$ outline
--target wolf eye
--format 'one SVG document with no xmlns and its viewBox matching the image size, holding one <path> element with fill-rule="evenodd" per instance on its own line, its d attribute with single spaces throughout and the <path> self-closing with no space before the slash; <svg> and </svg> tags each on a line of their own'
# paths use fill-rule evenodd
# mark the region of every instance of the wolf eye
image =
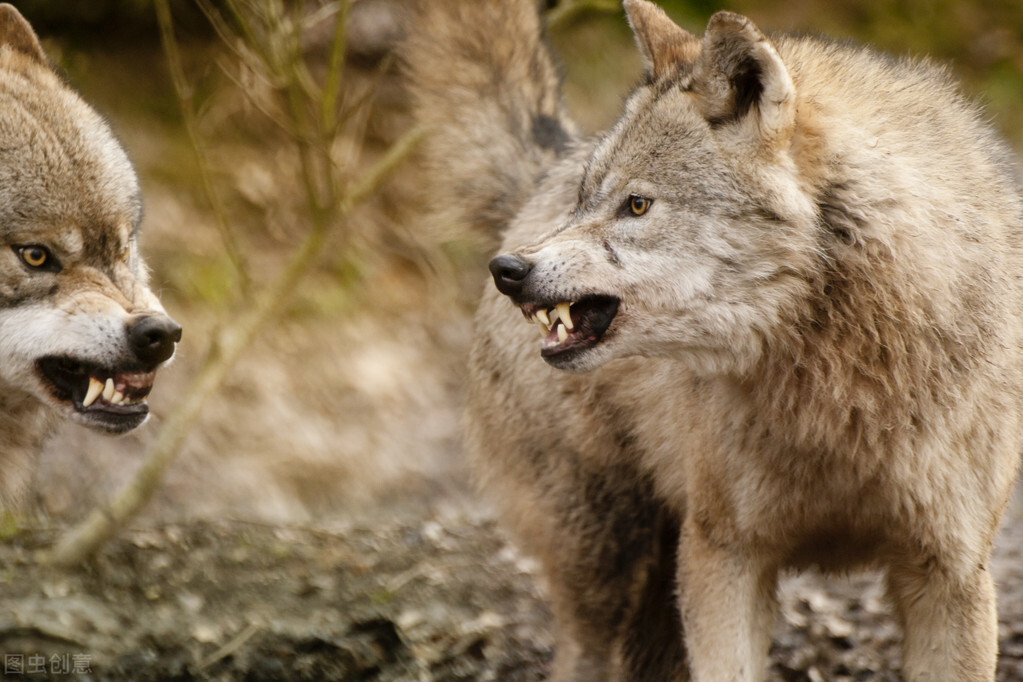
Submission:
<svg viewBox="0 0 1023 682">
<path fill-rule="evenodd" d="M 121 261 L 126 264 L 129 262 L 131 254 L 131 246 L 125 246 L 121 253 L 120 258 Z"/>
<path fill-rule="evenodd" d="M 628 206 L 629 210 L 633 216 L 641 216 L 647 212 L 652 204 L 653 200 L 642 196 L 633 194 L 628 197 Z"/>
<path fill-rule="evenodd" d="M 25 245 L 23 246 L 15 246 L 14 249 L 22 261 L 31 268 L 44 270 L 55 271 L 59 269 L 59 264 L 46 247 L 39 245 Z"/>
</svg>

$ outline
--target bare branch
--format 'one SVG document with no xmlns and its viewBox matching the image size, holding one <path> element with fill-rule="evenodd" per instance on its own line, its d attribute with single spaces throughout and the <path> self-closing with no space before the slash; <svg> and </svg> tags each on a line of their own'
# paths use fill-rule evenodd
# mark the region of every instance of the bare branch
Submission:
<svg viewBox="0 0 1023 682">
<path fill-rule="evenodd" d="M 330 54 L 327 73 L 323 90 L 321 116 L 323 130 L 332 133 L 336 130 L 338 98 L 340 92 L 341 74 L 343 69 L 346 44 L 346 33 L 345 28 L 350 7 L 350 0 L 340 0 L 337 4 L 337 14 L 335 22 L 335 31 Z"/>
<path fill-rule="evenodd" d="M 246 628 L 230 641 L 211 654 L 200 660 L 197 666 L 199 670 L 204 670 L 227 657 L 235 653 L 253 636 L 259 632 L 260 628 L 256 623 L 249 623 Z"/>
<path fill-rule="evenodd" d="M 229 258 L 238 273 L 240 287 L 243 294 L 250 287 L 250 277 L 247 264 L 236 237 L 227 219 L 225 209 L 219 195 L 214 189 L 207 157 L 198 136 L 197 125 L 192 102 L 192 90 L 185 77 L 179 48 L 173 29 L 173 21 L 167 0 L 155 0 L 155 7 L 160 28 L 163 47 L 185 127 L 196 161 L 205 195 L 213 212 L 217 227 Z"/>
</svg>

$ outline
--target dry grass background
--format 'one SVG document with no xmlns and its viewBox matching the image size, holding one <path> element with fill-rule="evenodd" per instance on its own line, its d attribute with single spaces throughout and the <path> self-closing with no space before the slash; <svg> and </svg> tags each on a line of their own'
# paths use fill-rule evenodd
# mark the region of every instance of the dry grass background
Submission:
<svg viewBox="0 0 1023 682">
<path fill-rule="evenodd" d="M 408 166 L 349 220 L 344 244 L 334 244 L 289 311 L 251 349 L 207 409 L 146 515 L 149 520 L 215 516 L 301 521 L 338 515 L 388 513 L 460 500 L 468 485 L 458 438 L 464 368 L 476 296 L 486 280 L 487 239 L 429 219 L 414 164 Z M 138 167 L 147 204 L 142 245 L 168 311 L 185 326 L 177 361 L 157 379 L 151 425 L 116 441 L 68 425 L 47 447 L 38 472 L 32 509 L 50 518 L 73 519 L 124 485 L 140 463 L 140 454 L 171 404 L 190 398 L 182 393 L 218 316 L 234 314 L 229 305 L 233 280 L 180 123 L 158 40 L 105 40 L 97 26 L 64 35 L 59 17 L 39 12 L 56 33 L 42 34 L 47 48 L 85 97 L 110 118 Z M 894 53 L 929 52 L 950 60 L 971 91 L 988 99 L 997 122 L 1019 146 L 1023 140 L 1023 16 L 1015 1 L 908 3 L 896 0 L 765 2 L 737 0 L 727 6 L 748 13 L 765 28 L 819 32 L 871 41 Z M 256 88 L 252 82 L 231 80 L 231 58 L 207 31 L 188 32 L 188 69 L 199 105 L 201 130 L 232 220 L 239 225 L 259 277 L 271 277 L 298 236 L 293 221 L 300 185 L 286 147 L 239 88 Z M 641 66 L 621 15 L 583 10 L 552 29 L 552 38 L 563 59 L 569 105 L 586 130 L 594 131 L 611 121 Z M 364 166 L 409 125 L 402 91 L 387 50 L 399 33 L 400 0 L 358 0 L 353 7 L 347 87 L 372 94 L 372 104 L 346 143 Z M 676 19 L 698 32 L 718 2 L 665 2 Z M 329 23 L 309 27 L 307 48 L 313 61 L 324 49 Z"/>
</svg>

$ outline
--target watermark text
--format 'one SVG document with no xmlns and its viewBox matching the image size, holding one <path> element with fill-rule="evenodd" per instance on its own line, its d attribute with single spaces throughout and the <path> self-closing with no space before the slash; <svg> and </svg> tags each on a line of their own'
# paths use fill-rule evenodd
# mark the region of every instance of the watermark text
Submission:
<svg viewBox="0 0 1023 682">
<path fill-rule="evenodd" d="M 48 656 L 37 653 L 4 653 L 3 658 L 3 672 L 5 676 L 34 675 L 62 675 L 91 674 L 91 655 L 74 653 L 54 654 Z"/>
</svg>

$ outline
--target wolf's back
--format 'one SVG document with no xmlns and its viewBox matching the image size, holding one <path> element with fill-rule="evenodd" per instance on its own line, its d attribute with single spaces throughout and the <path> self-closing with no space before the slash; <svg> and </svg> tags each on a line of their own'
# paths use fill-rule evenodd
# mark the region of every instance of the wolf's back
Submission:
<svg viewBox="0 0 1023 682">
<path fill-rule="evenodd" d="M 572 142 L 574 128 L 562 113 L 559 76 L 544 38 L 537 0 L 417 0 L 403 53 L 417 120 L 428 128 L 429 135 L 422 158 L 430 172 L 430 188 L 437 207 L 447 218 L 489 235 L 497 235 L 521 207 L 542 171 Z"/>
</svg>

